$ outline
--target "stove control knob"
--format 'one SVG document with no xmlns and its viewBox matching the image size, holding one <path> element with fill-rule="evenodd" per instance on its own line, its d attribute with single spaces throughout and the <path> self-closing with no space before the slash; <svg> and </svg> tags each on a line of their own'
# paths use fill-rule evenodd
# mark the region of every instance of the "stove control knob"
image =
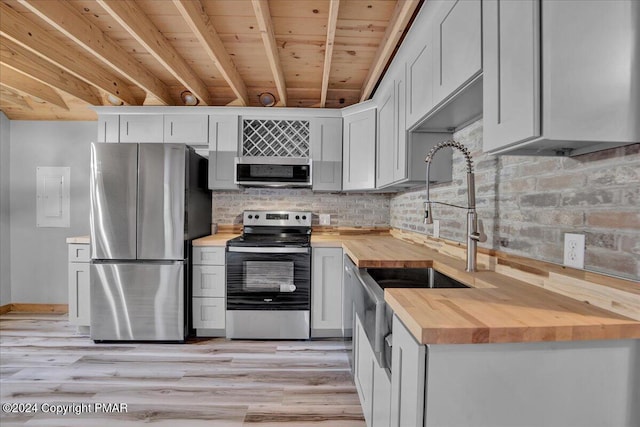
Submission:
<svg viewBox="0 0 640 427">
<path fill-rule="evenodd" d="M 304 220 L 308 219 L 307 218 L 306 215 L 303 215 L 302 218 Z"/>
<path fill-rule="evenodd" d="M 296 220 L 300 220 L 300 216 L 298 215 L 296 215 L 295 218 Z"/>
<path fill-rule="evenodd" d="M 257 213 L 255 216 L 255 219 L 259 219 L 259 215 Z"/>
<path fill-rule="evenodd" d="M 248 215 L 248 219 L 252 219 L 253 217 L 253 215 Z"/>
</svg>

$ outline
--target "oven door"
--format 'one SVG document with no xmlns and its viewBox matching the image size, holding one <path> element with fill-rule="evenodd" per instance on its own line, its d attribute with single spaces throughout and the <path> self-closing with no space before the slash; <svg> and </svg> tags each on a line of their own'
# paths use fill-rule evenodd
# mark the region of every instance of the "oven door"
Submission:
<svg viewBox="0 0 640 427">
<path fill-rule="evenodd" d="M 227 310 L 310 310 L 311 255 L 309 247 L 290 248 L 278 247 L 232 247 L 227 248 L 226 262 L 227 292 Z"/>
</svg>

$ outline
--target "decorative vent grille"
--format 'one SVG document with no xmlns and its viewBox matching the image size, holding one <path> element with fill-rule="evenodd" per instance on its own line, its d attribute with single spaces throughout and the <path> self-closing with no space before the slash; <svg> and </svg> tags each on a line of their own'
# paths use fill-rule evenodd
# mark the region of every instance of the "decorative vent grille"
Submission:
<svg viewBox="0 0 640 427">
<path fill-rule="evenodd" d="M 275 120 L 253 119 L 243 119 L 243 143 L 242 156 L 248 156 L 309 157 L 310 136 L 309 125 L 309 121 L 303 120 Z"/>
</svg>

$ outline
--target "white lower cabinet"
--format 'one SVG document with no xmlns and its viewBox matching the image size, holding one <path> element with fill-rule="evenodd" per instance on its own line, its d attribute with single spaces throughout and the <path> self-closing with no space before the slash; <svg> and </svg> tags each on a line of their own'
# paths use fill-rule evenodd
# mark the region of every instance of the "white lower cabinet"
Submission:
<svg viewBox="0 0 640 427">
<path fill-rule="evenodd" d="M 637 368 L 640 364 L 640 340 L 611 340 L 477 344 L 420 344 L 396 316 L 393 318 L 393 335 L 391 399 L 391 427 L 483 426 L 501 427 L 522 426 L 638 426 L 640 422 L 640 407 L 636 404 L 638 391 Z"/>
<path fill-rule="evenodd" d="M 419 344 L 398 318 L 393 316 L 393 330 L 391 398 L 391 427 L 423 427 L 424 396 L 425 382 L 425 346 Z"/>
<path fill-rule="evenodd" d="M 192 289 L 192 324 L 197 336 L 225 336 L 226 296 L 225 247 L 194 247 L 192 253 L 193 264 L 191 285 Z"/>
<path fill-rule="evenodd" d="M 90 325 L 90 258 L 89 254 L 90 244 L 81 244 L 73 243 L 68 245 L 68 319 L 70 323 L 78 326 L 78 330 L 87 329 Z"/>
<path fill-rule="evenodd" d="M 362 407 L 365 420 L 368 427 L 389 427 L 390 415 L 391 382 L 387 373 L 383 368 L 379 366 L 361 323 L 359 318 L 356 314 L 355 319 L 355 327 L 353 339 L 354 363 L 355 367 L 354 371 L 354 379 Z"/>
<path fill-rule="evenodd" d="M 312 294 L 311 319 L 311 337 L 342 337 L 343 323 L 343 276 L 342 272 L 343 262 L 343 253 L 342 248 L 312 248 L 312 267 L 311 290 Z"/>
</svg>

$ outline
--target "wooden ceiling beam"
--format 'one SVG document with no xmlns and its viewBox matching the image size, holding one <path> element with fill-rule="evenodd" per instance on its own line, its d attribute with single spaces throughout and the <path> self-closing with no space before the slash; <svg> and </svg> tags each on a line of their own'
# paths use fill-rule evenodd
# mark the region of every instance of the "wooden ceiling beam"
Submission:
<svg viewBox="0 0 640 427">
<path fill-rule="evenodd" d="M 34 110 L 26 101 L 21 95 L 6 87 L 0 85 L 0 106 L 10 104 L 29 110 Z"/>
<path fill-rule="evenodd" d="M 363 85 L 360 97 L 360 102 L 367 100 L 371 95 L 375 86 L 382 75 L 388 62 L 405 30 L 416 8 L 419 4 L 421 0 L 398 0 L 392 16 L 382 39 Z"/>
<path fill-rule="evenodd" d="M 265 48 L 267 58 L 274 77 L 275 84 L 280 96 L 279 105 L 284 107 L 288 104 L 286 86 L 282 66 L 280 61 L 271 17 L 268 2 L 267 0 L 252 0 L 254 10 L 258 23 L 258 25 Z"/>
<path fill-rule="evenodd" d="M 0 84 L 17 92 L 41 99 L 65 110 L 69 112 L 69 108 L 59 94 L 49 86 L 10 68 L 0 63 L 0 76 L 2 76 Z"/>
<path fill-rule="evenodd" d="M 110 15 L 179 81 L 200 100 L 203 105 L 211 105 L 210 95 L 207 87 L 196 73 L 157 28 L 135 1 L 131 0 L 96 0 L 99 5 Z"/>
<path fill-rule="evenodd" d="M 102 66 L 81 55 L 69 49 L 57 39 L 50 35 L 36 23 L 28 19 L 4 3 L 0 3 L 0 14 L 2 18 L 0 22 L 0 34 L 29 50 L 88 83 L 132 105 L 141 104 L 134 97 L 129 88 L 129 83 L 109 72 Z"/>
<path fill-rule="evenodd" d="M 153 95 L 166 105 L 173 105 L 174 101 L 167 86 L 147 70 L 126 51 L 94 25 L 66 0 L 62 0 L 53 2 L 49 0 L 17 0 L 25 7 L 79 45 L 103 63 L 133 82 L 147 92 Z"/>
<path fill-rule="evenodd" d="M 245 83 L 222 42 L 217 32 L 213 26 L 200 1 L 196 0 L 173 0 L 174 4 L 205 50 L 208 56 L 214 63 L 223 77 L 240 101 L 240 105 L 246 106 L 249 105 L 248 93 Z"/>
<path fill-rule="evenodd" d="M 92 105 L 102 105 L 99 95 L 93 86 L 81 80 L 65 70 L 53 64 L 21 46 L 6 38 L 2 37 L 0 40 L 0 63 L 5 65 L 19 72 L 35 79 L 56 89 L 61 90 L 71 95 Z"/>
<path fill-rule="evenodd" d="M 325 51 L 323 72 L 321 92 L 320 108 L 324 108 L 326 103 L 332 57 L 337 24 L 339 5 L 339 0 L 330 0 L 329 13 L 327 28 L 327 34 L 325 46 Z"/>
</svg>

